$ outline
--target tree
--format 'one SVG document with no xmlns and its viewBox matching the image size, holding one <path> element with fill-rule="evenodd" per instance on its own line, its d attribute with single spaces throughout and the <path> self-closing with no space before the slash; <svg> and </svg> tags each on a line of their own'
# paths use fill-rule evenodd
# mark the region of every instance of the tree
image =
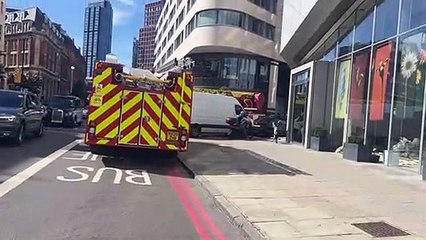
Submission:
<svg viewBox="0 0 426 240">
<path fill-rule="evenodd" d="M 83 100 L 85 100 L 87 96 L 87 89 L 86 84 L 84 80 L 78 80 L 73 86 L 73 88 L 72 95 L 78 97 Z"/>
</svg>

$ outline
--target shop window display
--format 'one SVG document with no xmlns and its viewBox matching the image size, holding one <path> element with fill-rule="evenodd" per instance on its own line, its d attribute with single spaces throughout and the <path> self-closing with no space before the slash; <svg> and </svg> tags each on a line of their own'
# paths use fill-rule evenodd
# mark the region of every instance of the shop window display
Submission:
<svg viewBox="0 0 426 240">
<path fill-rule="evenodd" d="M 389 124 L 391 108 L 392 83 L 393 75 L 394 42 L 393 40 L 375 48 L 371 72 L 372 76 L 370 84 L 370 88 L 369 113 L 367 129 L 367 144 L 374 146 L 377 151 L 382 151 L 387 150 L 389 130 Z"/>
<path fill-rule="evenodd" d="M 363 139 L 365 131 L 365 114 L 367 102 L 367 97 L 369 74 L 370 52 L 369 51 L 359 53 L 354 56 L 354 61 L 352 69 L 352 79 L 350 87 L 349 113 L 348 117 L 349 119 L 348 124 L 349 132 L 348 137 L 353 136 L 359 137 Z"/>
<path fill-rule="evenodd" d="M 420 152 L 420 143 L 423 108 L 424 93 L 426 69 L 426 31 L 424 28 L 422 31 L 406 36 L 401 37 L 399 49 L 399 55 L 397 69 L 397 76 L 395 88 L 393 117 L 392 130 L 392 143 L 391 150 L 400 154 L 400 164 L 405 165 L 413 165 L 417 166 Z"/>
<path fill-rule="evenodd" d="M 346 116 L 348 104 L 348 99 L 351 77 L 351 70 L 352 66 L 351 59 L 344 59 L 339 62 L 338 68 L 337 77 L 335 81 L 335 87 L 334 110 L 334 116 L 332 128 L 332 137 L 333 145 L 340 143 L 342 143 L 343 137 L 344 124 Z"/>
</svg>

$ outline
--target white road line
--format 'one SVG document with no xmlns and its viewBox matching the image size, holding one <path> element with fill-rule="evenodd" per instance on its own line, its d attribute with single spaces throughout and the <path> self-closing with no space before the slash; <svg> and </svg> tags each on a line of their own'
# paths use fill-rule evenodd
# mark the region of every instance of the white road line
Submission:
<svg viewBox="0 0 426 240">
<path fill-rule="evenodd" d="M 67 145 L 46 157 L 46 158 L 40 160 L 21 172 L 10 178 L 1 184 L 0 185 L 0 199 L 9 192 L 20 185 L 41 170 L 53 162 L 68 151 L 78 144 L 83 142 L 80 140 L 75 140 L 75 141 Z"/>
</svg>

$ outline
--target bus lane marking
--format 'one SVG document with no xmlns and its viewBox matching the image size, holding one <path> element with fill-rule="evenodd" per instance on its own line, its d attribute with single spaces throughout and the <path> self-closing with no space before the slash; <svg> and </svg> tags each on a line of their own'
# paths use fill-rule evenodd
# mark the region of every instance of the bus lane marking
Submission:
<svg viewBox="0 0 426 240">
<path fill-rule="evenodd" d="M 152 182 L 147 171 L 143 170 L 124 170 L 116 168 L 108 167 L 104 167 L 96 169 L 94 167 L 86 166 L 80 166 L 70 166 L 66 168 L 67 174 L 66 176 L 62 175 L 57 176 L 56 179 L 63 182 L 81 182 L 88 181 L 95 184 L 100 182 L 105 172 L 111 172 L 115 174 L 114 179 L 112 183 L 117 185 L 121 184 L 122 180 L 130 184 L 144 186 L 151 186 Z M 66 156 L 62 156 L 61 159 L 73 161 L 90 162 L 97 161 L 99 156 L 95 154 L 88 152 L 70 152 L 72 157 Z M 93 177 L 90 181 L 91 173 L 94 173 Z"/>
</svg>

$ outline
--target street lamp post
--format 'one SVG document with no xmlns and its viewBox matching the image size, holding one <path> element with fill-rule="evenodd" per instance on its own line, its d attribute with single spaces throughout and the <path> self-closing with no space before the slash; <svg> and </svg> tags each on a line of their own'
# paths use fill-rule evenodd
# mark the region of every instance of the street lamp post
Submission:
<svg viewBox="0 0 426 240">
<path fill-rule="evenodd" d="M 24 65 L 25 51 L 25 38 L 22 38 L 22 48 L 21 63 L 21 83 L 22 85 L 22 81 L 24 80 L 24 71 L 25 63 Z"/>
<path fill-rule="evenodd" d="M 71 66 L 71 70 L 70 83 L 70 95 L 71 95 L 73 90 L 74 74 L 75 66 Z"/>
</svg>

